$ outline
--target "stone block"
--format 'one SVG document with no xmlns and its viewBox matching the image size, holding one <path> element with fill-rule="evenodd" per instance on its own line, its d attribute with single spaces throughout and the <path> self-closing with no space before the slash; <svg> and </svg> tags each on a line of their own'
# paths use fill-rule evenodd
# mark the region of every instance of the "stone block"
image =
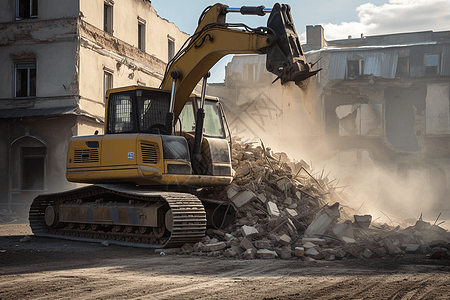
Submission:
<svg viewBox="0 0 450 300">
<path fill-rule="evenodd" d="M 352 238 L 347 237 L 343 236 L 345 237 L 342 237 L 342 240 L 346 243 L 352 244 L 356 243 L 356 240 Z"/>
<path fill-rule="evenodd" d="M 284 192 L 287 191 L 289 191 L 292 187 L 293 185 L 289 178 L 285 177 L 277 181 L 277 185 L 280 190 Z"/>
<path fill-rule="evenodd" d="M 408 253 L 416 253 L 420 252 L 421 246 L 420 244 L 408 244 L 406 247 L 405 252 Z"/>
<path fill-rule="evenodd" d="M 241 228 L 241 230 L 242 236 L 248 238 L 250 240 L 254 237 L 258 236 L 259 232 L 258 231 L 255 227 L 251 226 L 243 225 Z"/>
<path fill-rule="evenodd" d="M 254 259 L 256 254 L 256 250 L 254 249 L 247 249 L 243 254 L 243 258 L 246 259 Z"/>
<path fill-rule="evenodd" d="M 317 234 L 324 234 L 328 227 L 334 224 L 340 216 L 339 205 L 338 201 L 331 206 L 326 205 L 317 215 L 311 224 L 309 225 L 304 234 L 305 237 L 313 237 Z"/>
<path fill-rule="evenodd" d="M 212 252 L 221 250 L 225 248 L 226 248 L 226 246 L 225 242 L 219 242 L 215 243 L 211 243 L 204 246 L 203 251 Z"/>
<path fill-rule="evenodd" d="M 318 246 L 313 243 L 309 242 L 307 242 L 303 244 L 303 247 L 306 249 L 313 248 L 317 248 Z"/>
<path fill-rule="evenodd" d="M 280 214 L 280 212 L 275 202 L 270 201 L 268 202 L 267 203 L 267 210 L 270 216 L 274 217 L 278 217 Z"/>
<path fill-rule="evenodd" d="M 217 230 L 216 229 L 212 230 L 213 233 L 223 238 L 225 236 L 225 232 L 221 230 Z"/>
<path fill-rule="evenodd" d="M 293 202 L 292 198 L 288 197 L 283 201 L 284 206 L 285 205 L 288 206 L 293 204 Z"/>
<path fill-rule="evenodd" d="M 369 227 L 372 220 L 372 216 L 370 215 L 354 215 L 355 224 L 358 226 L 365 228 L 367 228 Z"/>
<path fill-rule="evenodd" d="M 322 256 L 323 254 L 324 259 L 328 261 L 332 261 L 336 259 L 336 251 L 333 249 L 322 249 L 321 252 Z"/>
<path fill-rule="evenodd" d="M 258 240 L 260 241 L 255 241 L 253 242 L 254 246 L 258 249 L 268 249 L 272 247 L 271 243 L 269 242 L 271 241 L 265 240 Z"/>
<path fill-rule="evenodd" d="M 348 237 L 352 238 L 354 237 L 353 232 L 352 222 L 350 220 L 346 220 L 345 222 L 338 224 L 337 225 L 333 227 L 333 232 L 336 236 L 341 238 L 345 236 Z"/>
<path fill-rule="evenodd" d="M 345 257 L 346 253 L 343 249 L 336 249 L 335 254 L 336 259 L 343 259 Z"/>
<path fill-rule="evenodd" d="M 278 256 L 278 254 L 274 251 L 266 249 L 258 249 L 256 253 L 256 257 L 266 259 L 270 259 L 277 258 Z"/>
<path fill-rule="evenodd" d="M 284 234 L 280 237 L 279 242 L 282 244 L 286 246 L 290 244 L 291 243 L 291 239 L 288 235 Z"/>
<path fill-rule="evenodd" d="M 199 243 L 195 243 L 193 246 L 193 251 L 196 252 L 202 251 L 205 245 L 201 242 L 197 242 Z"/>
<path fill-rule="evenodd" d="M 373 254 L 371 250 L 370 252 L 370 250 L 366 248 L 362 253 L 361 252 L 362 257 L 366 258 L 370 258 Z"/>
<path fill-rule="evenodd" d="M 292 257 L 292 252 L 290 248 L 288 247 L 283 247 L 280 254 L 281 259 L 291 259 Z"/>
<path fill-rule="evenodd" d="M 256 199 L 256 195 L 251 191 L 250 190 L 247 190 L 240 192 L 233 197 L 232 200 L 232 201 L 237 208 L 239 208 L 248 203 Z"/>
<path fill-rule="evenodd" d="M 304 256 L 305 252 L 304 248 L 302 247 L 295 247 L 295 256 L 300 257 Z"/>
<path fill-rule="evenodd" d="M 193 250 L 193 245 L 190 243 L 186 243 L 181 247 L 181 251 L 186 252 L 192 252 Z"/>
<path fill-rule="evenodd" d="M 384 242 L 385 245 L 389 254 L 394 256 L 404 254 L 404 252 L 398 247 L 393 244 L 389 239 L 385 239 Z"/>
<path fill-rule="evenodd" d="M 302 238 L 302 243 L 304 244 L 308 242 L 312 243 L 316 245 L 326 245 L 327 243 L 325 239 L 317 238 Z"/>
<path fill-rule="evenodd" d="M 323 258 L 323 256 L 319 251 L 314 248 L 310 248 L 305 251 L 305 256 L 307 256 L 317 260 Z"/>
<path fill-rule="evenodd" d="M 253 245 L 251 241 L 246 238 L 243 238 L 239 246 L 245 250 L 252 249 L 256 251 L 256 249 Z"/>
<path fill-rule="evenodd" d="M 259 200 L 263 203 L 266 203 L 267 201 L 267 199 L 265 195 L 261 193 L 262 194 L 258 194 L 257 196 L 258 200 Z"/>
<path fill-rule="evenodd" d="M 224 253 L 224 256 L 227 257 L 235 257 L 239 255 L 239 253 L 237 252 L 235 248 L 231 247 L 227 249 L 226 249 Z"/>
<path fill-rule="evenodd" d="M 232 184 L 227 187 L 227 195 L 230 200 L 237 194 L 241 191 L 241 188 L 239 187 L 235 184 Z"/>
<path fill-rule="evenodd" d="M 224 237 L 225 240 L 229 241 L 235 238 L 232 234 L 226 233 Z"/>
<path fill-rule="evenodd" d="M 297 211 L 294 209 L 286 208 L 285 211 L 288 216 L 292 218 L 296 218 L 298 215 Z"/>
</svg>

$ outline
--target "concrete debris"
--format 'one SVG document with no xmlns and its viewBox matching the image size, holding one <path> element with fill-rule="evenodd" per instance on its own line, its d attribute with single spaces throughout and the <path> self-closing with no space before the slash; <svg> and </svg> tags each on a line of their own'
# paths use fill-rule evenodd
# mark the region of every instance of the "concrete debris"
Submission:
<svg viewBox="0 0 450 300">
<path fill-rule="evenodd" d="M 278 255 L 275 251 L 266 249 L 259 249 L 258 251 L 257 249 L 256 256 L 257 258 L 270 259 L 277 258 L 278 256 Z"/>
<path fill-rule="evenodd" d="M 295 256 L 300 257 L 304 256 L 305 251 L 303 247 L 295 247 Z"/>
<path fill-rule="evenodd" d="M 365 228 L 367 228 L 369 227 L 372 220 L 372 216 L 370 215 L 354 215 L 355 224 L 358 226 Z"/>
<path fill-rule="evenodd" d="M 325 206 L 308 227 L 304 234 L 307 237 L 312 237 L 318 234 L 323 234 L 327 230 L 330 225 L 334 225 L 337 221 L 340 216 L 339 207 L 339 203 L 337 202 L 331 206 L 325 205 Z"/>
<path fill-rule="evenodd" d="M 244 255 L 242 255 L 244 259 L 254 259 L 256 254 L 256 250 L 254 249 L 248 249 L 242 254 Z"/>
<path fill-rule="evenodd" d="M 109 242 L 107 241 L 103 241 L 102 243 L 101 241 L 101 245 L 107 247 L 109 246 Z"/>
<path fill-rule="evenodd" d="M 267 204 L 267 210 L 269 215 L 275 217 L 281 216 L 280 215 L 280 211 L 279 211 L 277 206 L 275 202 L 269 201 Z"/>
<path fill-rule="evenodd" d="M 244 225 L 241 228 L 241 232 L 243 237 L 250 239 L 254 237 L 258 236 L 259 232 L 258 231 L 255 227 Z"/>
<path fill-rule="evenodd" d="M 32 241 L 31 240 L 31 237 L 27 235 L 22 238 L 20 240 L 21 243 L 28 242 Z"/>
<path fill-rule="evenodd" d="M 206 199 L 212 199 L 223 203 L 215 213 L 214 229 L 210 228 L 201 242 L 184 245 L 178 252 L 194 255 L 220 256 L 232 259 L 276 258 L 287 259 L 301 259 L 305 261 L 325 260 L 330 261 L 351 258 L 369 259 L 388 257 L 401 257 L 406 253 L 410 255 L 427 255 L 431 258 L 450 258 L 450 233 L 437 225 L 421 220 L 407 223 L 416 225 L 403 228 L 377 223 L 373 220 L 372 215 L 350 215 L 339 202 L 345 201 L 345 194 L 337 192 L 323 172 L 316 172 L 304 161 L 292 161 L 283 153 L 274 153 L 268 148 L 251 143 L 243 143 L 234 139 L 233 143 L 232 156 L 232 165 L 236 173 L 232 184 L 224 188 L 211 188 L 202 190 Z M 230 216 L 224 217 L 225 209 L 229 210 Z"/>
</svg>

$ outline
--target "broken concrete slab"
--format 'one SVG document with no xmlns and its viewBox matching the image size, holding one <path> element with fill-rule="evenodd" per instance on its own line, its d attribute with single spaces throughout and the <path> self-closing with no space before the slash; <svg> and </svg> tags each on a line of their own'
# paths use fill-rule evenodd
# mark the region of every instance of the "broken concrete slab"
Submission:
<svg viewBox="0 0 450 300">
<path fill-rule="evenodd" d="M 317 245 L 326 245 L 327 243 L 325 239 L 317 238 L 309 238 L 307 237 L 305 238 L 306 237 L 302 238 L 302 243 L 304 244 L 309 242 L 314 244 Z"/>
<path fill-rule="evenodd" d="M 273 217 L 277 217 L 280 216 L 280 212 L 276 203 L 272 202 L 273 201 L 268 201 L 267 204 L 267 210 L 269 215 Z"/>
<path fill-rule="evenodd" d="M 236 207 L 239 208 L 240 208 L 246 204 L 256 199 L 256 195 L 251 191 L 250 190 L 246 190 L 240 192 L 231 199 L 231 200 Z"/>
<path fill-rule="evenodd" d="M 251 226 L 243 225 L 240 230 L 242 234 L 242 236 L 249 239 L 250 240 L 255 237 L 258 236 L 259 232 L 258 231 L 255 227 Z"/>
<path fill-rule="evenodd" d="M 363 228 L 367 228 L 369 227 L 372 220 L 372 216 L 370 215 L 354 215 L 355 224 Z"/>
<path fill-rule="evenodd" d="M 352 223 L 350 220 L 347 220 L 342 223 L 340 223 L 333 227 L 332 231 L 336 236 L 341 238 L 345 236 L 350 238 L 354 238 Z"/>
<path fill-rule="evenodd" d="M 291 239 L 288 235 L 284 234 L 281 237 L 280 235 L 279 242 L 282 244 L 286 246 L 290 244 L 291 243 Z"/>
<path fill-rule="evenodd" d="M 270 259 L 277 258 L 278 256 L 278 255 L 275 251 L 266 249 L 258 249 L 256 253 L 256 257 L 266 259 Z"/>
<path fill-rule="evenodd" d="M 254 249 L 247 249 L 243 254 L 243 258 L 246 259 L 254 259 L 256 254 L 256 250 Z"/>
<path fill-rule="evenodd" d="M 319 247 L 315 244 L 310 242 L 307 242 L 303 244 L 303 247 L 306 249 L 313 248 L 317 248 Z"/>
<path fill-rule="evenodd" d="M 233 183 L 226 188 L 227 195 L 230 200 L 242 190 L 240 187 Z"/>
<path fill-rule="evenodd" d="M 361 256 L 362 254 L 362 257 L 367 258 L 367 259 L 371 257 L 373 255 L 372 251 L 368 250 L 370 249 L 364 248 L 366 249 L 362 252 Z"/>
<path fill-rule="evenodd" d="M 408 244 L 405 249 L 405 252 L 408 253 L 416 253 L 420 252 L 421 248 L 421 245 L 419 244 Z"/>
<path fill-rule="evenodd" d="M 239 246 L 245 250 L 251 249 L 256 251 L 256 248 L 255 248 L 250 240 L 246 238 L 243 238 Z"/>
<path fill-rule="evenodd" d="M 278 253 L 281 259 L 291 259 L 292 257 L 292 252 L 290 248 L 288 247 L 283 247 L 279 253 Z"/>
<path fill-rule="evenodd" d="M 389 239 L 385 239 L 384 242 L 384 243 L 387 248 L 389 254 L 394 256 L 404 254 L 404 252 L 398 247 L 393 244 Z"/>
<path fill-rule="evenodd" d="M 345 243 L 349 243 L 352 244 L 356 243 L 356 240 L 352 238 L 346 237 L 344 237 L 346 236 L 342 237 L 342 239 Z"/>
<path fill-rule="evenodd" d="M 303 247 L 295 247 L 294 251 L 295 250 L 294 254 L 295 252 L 295 256 L 300 257 L 304 256 L 305 250 L 305 248 Z"/>
<path fill-rule="evenodd" d="M 313 237 L 317 234 L 324 234 L 327 229 L 335 223 L 340 216 L 339 207 L 339 203 L 337 202 L 331 206 L 325 205 L 321 211 L 316 217 L 306 230 L 304 234 L 305 237 Z"/>
<path fill-rule="evenodd" d="M 218 251 L 223 249 L 227 247 L 226 246 L 225 242 L 219 242 L 215 243 L 211 243 L 204 246 L 203 251 L 210 252 Z"/>
<path fill-rule="evenodd" d="M 285 210 L 284 210 L 287 215 L 288 216 L 292 218 L 294 218 L 298 217 L 298 214 L 296 210 L 295 209 L 285 208 Z"/>
<path fill-rule="evenodd" d="M 319 251 L 314 248 L 310 248 L 305 251 L 305 256 L 311 257 L 317 260 L 323 258 L 323 256 Z"/>
<path fill-rule="evenodd" d="M 253 242 L 254 246 L 258 249 L 268 249 L 272 247 L 271 243 L 269 242 L 271 241 L 265 240 L 258 240 L 260 241 L 255 241 Z"/>
</svg>

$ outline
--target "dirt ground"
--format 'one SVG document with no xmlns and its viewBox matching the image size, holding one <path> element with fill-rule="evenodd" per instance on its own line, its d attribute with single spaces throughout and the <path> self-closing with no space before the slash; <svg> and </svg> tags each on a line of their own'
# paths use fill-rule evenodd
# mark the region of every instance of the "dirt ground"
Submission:
<svg viewBox="0 0 450 300">
<path fill-rule="evenodd" d="M 0 299 L 242 299 L 450 299 L 450 260 L 430 260 L 422 255 L 413 255 L 400 258 L 376 259 L 351 259 L 329 262 L 304 262 L 298 259 L 286 260 L 240 260 L 215 257 L 184 255 L 160 255 L 149 249 L 123 247 L 114 245 L 107 247 L 97 244 L 34 237 L 27 224 L 0 225 Z M 24 235 L 31 235 L 31 242 L 19 242 Z"/>
</svg>

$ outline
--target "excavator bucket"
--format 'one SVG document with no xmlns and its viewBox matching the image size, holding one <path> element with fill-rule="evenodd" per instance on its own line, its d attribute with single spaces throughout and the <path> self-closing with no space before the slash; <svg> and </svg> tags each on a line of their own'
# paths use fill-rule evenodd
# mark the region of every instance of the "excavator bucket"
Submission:
<svg viewBox="0 0 450 300">
<path fill-rule="evenodd" d="M 277 77 L 274 82 L 279 79 L 281 79 L 281 84 L 284 84 L 290 81 L 294 81 L 297 85 L 308 78 L 317 74 L 320 70 L 312 70 L 313 65 L 311 63 L 307 63 L 294 26 L 292 19 L 290 6 L 286 4 L 280 4 L 276 3 L 272 10 L 267 23 L 267 27 L 271 29 L 276 37 L 276 44 L 267 52 L 266 67 L 268 71 L 276 75 Z"/>
</svg>

